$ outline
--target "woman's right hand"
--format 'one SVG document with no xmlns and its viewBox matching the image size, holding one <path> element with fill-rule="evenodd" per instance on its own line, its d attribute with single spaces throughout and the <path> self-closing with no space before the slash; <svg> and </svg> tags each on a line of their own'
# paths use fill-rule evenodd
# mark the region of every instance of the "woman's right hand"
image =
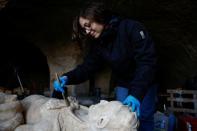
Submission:
<svg viewBox="0 0 197 131">
<path fill-rule="evenodd" d="M 68 77 L 66 76 L 62 76 L 58 79 L 60 80 L 55 80 L 53 84 L 53 86 L 56 91 L 64 93 L 65 92 L 66 84 L 68 80 Z"/>
</svg>

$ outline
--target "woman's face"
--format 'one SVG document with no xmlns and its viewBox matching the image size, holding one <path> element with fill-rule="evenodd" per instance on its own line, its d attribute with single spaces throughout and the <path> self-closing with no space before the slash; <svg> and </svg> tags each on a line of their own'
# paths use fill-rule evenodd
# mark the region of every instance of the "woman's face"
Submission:
<svg viewBox="0 0 197 131">
<path fill-rule="evenodd" d="M 104 29 L 104 25 L 96 22 L 94 21 L 90 21 L 90 20 L 83 17 L 79 17 L 79 23 L 82 28 L 86 34 L 91 36 L 92 37 L 96 39 L 97 37 L 98 39 Z"/>
</svg>

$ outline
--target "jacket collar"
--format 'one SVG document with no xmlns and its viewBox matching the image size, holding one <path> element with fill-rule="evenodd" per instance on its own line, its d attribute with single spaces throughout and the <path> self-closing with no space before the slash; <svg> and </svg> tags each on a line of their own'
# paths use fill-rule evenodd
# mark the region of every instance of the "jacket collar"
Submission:
<svg viewBox="0 0 197 131">
<path fill-rule="evenodd" d="M 99 39 L 100 40 L 104 41 L 113 39 L 117 33 L 118 26 L 120 22 L 121 19 L 120 18 L 116 16 L 112 16 L 108 23 L 107 25 L 106 23 L 106 26 Z"/>
</svg>

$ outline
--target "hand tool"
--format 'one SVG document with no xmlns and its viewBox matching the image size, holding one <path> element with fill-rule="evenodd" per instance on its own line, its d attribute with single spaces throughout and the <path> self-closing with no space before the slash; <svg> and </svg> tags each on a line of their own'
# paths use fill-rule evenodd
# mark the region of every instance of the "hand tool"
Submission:
<svg viewBox="0 0 197 131">
<path fill-rule="evenodd" d="M 22 94 L 24 93 L 24 89 L 20 78 L 16 69 L 15 67 L 15 71 L 17 78 L 17 79 L 19 83 Z"/>
<path fill-rule="evenodd" d="M 67 98 L 66 98 L 64 93 L 62 91 L 62 96 L 65 102 L 66 106 L 69 106 L 69 103 Z M 60 85 L 61 83 L 61 82 L 57 73 L 54 74 L 56 74 L 56 78 L 59 83 Z"/>
</svg>

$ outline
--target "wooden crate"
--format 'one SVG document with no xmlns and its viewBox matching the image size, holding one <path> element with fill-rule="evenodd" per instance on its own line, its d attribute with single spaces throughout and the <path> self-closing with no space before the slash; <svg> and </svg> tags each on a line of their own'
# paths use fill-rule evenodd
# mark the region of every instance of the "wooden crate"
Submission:
<svg viewBox="0 0 197 131">
<path fill-rule="evenodd" d="M 169 95 L 169 97 L 167 97 L 167 101 L 171 102 L 170 103 L 170 107 L 168 108 L 170 111 L 177 112 L 190 113 L 195 114 L 196 117 L 197 115 L 197 91 L 195 90 L 184 90 L 178 89 L 172 90 L 174 89 L 168 89 L 167 92 Z M 191 107 L 189 108 L 184 106 L 180 107 L 176 107 L 177 103 L 180 105 L 184 104 L 185 103 L 189 103 L 193 105 L 191 109 Z M 190 97 L 185 97 L 186 95 L 190 95 Z M 176 96 L 178 93 L 179 97 Z"/>
</svg>

